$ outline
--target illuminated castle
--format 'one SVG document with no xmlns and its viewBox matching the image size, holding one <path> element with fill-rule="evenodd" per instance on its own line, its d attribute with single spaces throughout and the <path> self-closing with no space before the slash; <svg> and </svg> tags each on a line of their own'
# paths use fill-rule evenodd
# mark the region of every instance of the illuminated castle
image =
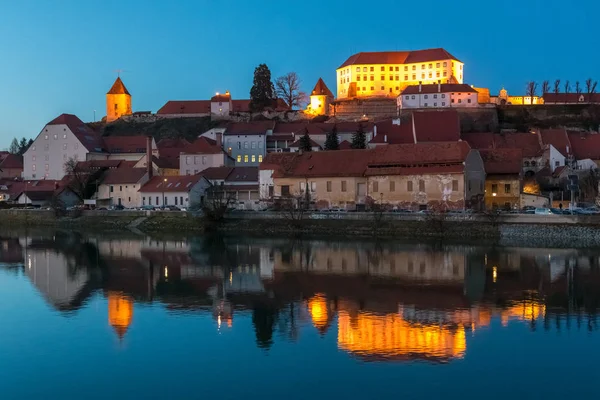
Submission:
<svg viewBox="0 0 600 400">
<path fill-rule="evenodd" d="M 118 335 L 119 339 L 123 339 L 131 323 L 133 315 L 133 303 L 132 299 L 119 292 L 108 292 L 108 321 Z"/>
<path fill-rule="evenodd" d="M 337 99 L 382 96 L 397 97 L 403 89 L 410 85 L 442 83 L 463 83 L 463 68 L 465 64 L 442 48 L 415 51 L 363 52 L 350 56 L 336 71 L 337 87 Z"/>
<path fill-rule="evenodd" d="M 312 115 L 316 116 L 323 115 L 328 115 L 329 111 L 329 107 L 330 103 L 334 100 L 334 95 L 326 85 L 321 77 L 319 79 L 310 95 L 310 102 L 305 112 Z"/>
<path fill-rule="evenodd" d="M 131 101 L 131 96 L 121 79 L 118 77 L 107 94 L 106 95 L 106 122 L 112 122 L 124 115 L 128 115 L 132 114 Z"/>
</svg>

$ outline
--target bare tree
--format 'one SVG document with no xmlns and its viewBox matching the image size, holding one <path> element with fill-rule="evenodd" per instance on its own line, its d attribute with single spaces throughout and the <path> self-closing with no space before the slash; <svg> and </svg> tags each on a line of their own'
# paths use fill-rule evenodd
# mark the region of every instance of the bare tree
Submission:
<svg viewBox="0 0 600 400">
<path fill-rule="evenodd" d="M 548 80 L 544 80 L 542 86 L 542 96 L 550 92 L 550 82 Z"/>
<path fill-rule="evenodd" d="M 593 83 L 593 80 L 590 78 L 588 78 L 585 82 L 586 89 L 586 93 L 589 94 L 593 93 L 591 92 Z"/>
<path fill-rule="evenodd" d="M 577 94 L 581 94 L 582 93 L 582 89 L 579 81 L 576 81 L 575 86 L 575 90 Z"/>
<path fill-rule="evenodd" d="M 205 219 L 212 223 L 216 223 L 222 221 L 230 210 L 232 205 L 234 204 L 236 200 L 234 192 L 228 191 L 221 185 L 213 185 L 206 191 L 204 204 L 199 205 L 193 205 L 192 208 L 199 208 L 203 211 Z"/>
<path fill-rule="evenodd" d="M 69 158 L 64 165 L 64 170 L 66 177 L 67 175 L 69 189 L 81 199 L 85 199 L 91 196 L 90 190 L 90 185 L 96 174 L 93 174 L 89 171 L 78 166 L 78 161 L 73 158 Z"/>
<path fill-rule="evenodd" d="M 533 81 L 531 81 L 527 83 L 526 90 L 526 95 L 530 97 L 531 103 L 529 104 L 533 104 L 533 99 L 536 95 L 537 90 L 538 86 L 537 82 Z"/>
<path fill-rule="evenodd" d="M 554 93 L 557 94 L 560 92 L 560 85 L 561 81 L 560 79 L 556 79 L 554 83 Z"/>
<path fill-rule="evenodd" d="M 302 108 L 305 103 L 307 97 L 305 93 L 301 91 L 301 81 L 296 72 L 290 72 L 278 78 L 275 83 L 275 91 L 278 97 L 282 98 L 288 105 L 290 109 L 296 108 Z"/>
<path fill-rule="evenodd" d="M 597 86 L 598 82 L 596 81 L 594 81 L 591 88 L 590 94 L 594 94 L 596 91 Z"/>
<path fill-rule="evenodd" d="M 564 89 L 565 93 L 569 94 L 571 90 L 571 86 L 569 81 L 568 79 L 565 83 Z"/>
<path fill-rule="evenodd" d="M 291 194 L 282 199 L 280 203 L 280 208 L 283 213 L 283 217 L 290 222 L 291 226 L 297 229 L 301 227 L 304 219 L 309 207 L 310 201 L 310 195 L 307 190 L 304 192 Z"/>
</svg>

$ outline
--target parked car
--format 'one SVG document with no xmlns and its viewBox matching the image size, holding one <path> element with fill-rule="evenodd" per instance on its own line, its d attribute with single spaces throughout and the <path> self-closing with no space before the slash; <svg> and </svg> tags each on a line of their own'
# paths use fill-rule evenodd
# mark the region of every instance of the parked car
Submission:
<svg viewBox="0 0 600 400">
<path fill-rule="evenodd" d="M 333 208 L 328 211 L 331 212 L 343 213 L 347 212 L 347 210 L 343 208 Z"/>
<path fill-rule="evenodd" d="M 139 208 L 139 210 L 146 211 L 150 211 L 155 210 L 155 207 L 151 205 L 144 205 Z"/>
<path fill-rule="evenodd" d="M 536 208 L 534 213 L 536 214 L 534 215 L 552 215 L 552 213 L 550 209 L 548 208 Z"/>
</svg>

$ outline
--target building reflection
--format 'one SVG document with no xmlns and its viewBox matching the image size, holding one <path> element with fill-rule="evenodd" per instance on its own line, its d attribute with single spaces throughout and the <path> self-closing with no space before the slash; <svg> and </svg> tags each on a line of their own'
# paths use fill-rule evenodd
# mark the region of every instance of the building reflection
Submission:
<svg viewBox="0 0 600 400">
<path fill-rule="evenodd" d="M 487 328 L 497 319 L 502 327 L 515 322 L 528 324 L 532 330 L 570 329 L 574 326 L 595 331 L 600 292 L 600 254 L 585 250 L 493 248 L 431 244 L 402 245 L 396 244 L 242 239 L 209 237 L 180 240 L 158 240 L 147 238 L 86 238 L 71 234 L 58 234 L 52 237 L 0 238 L 0 264 L 18 266 L 47 301 L 58 311 L 73 313 L 83 306 L 94 292 L 106 298 L 109 323 L 118 338 L 123 339 L 135 321 L 133 317 L 135 303 L 158 303 L 171 313 L 212 315 L 215 330 L 234 328 L 237 314 L 251 315 L 258 347 L 269 348 L 277 335 L 296 341 L 302 334 L 301 326 L 310 325 L 320 336 L 337 337 L 338 348 L 363 360 L 401 360 L 420 359 L 444 363 L 467 355 L 468 337 Z"/>
</svg>

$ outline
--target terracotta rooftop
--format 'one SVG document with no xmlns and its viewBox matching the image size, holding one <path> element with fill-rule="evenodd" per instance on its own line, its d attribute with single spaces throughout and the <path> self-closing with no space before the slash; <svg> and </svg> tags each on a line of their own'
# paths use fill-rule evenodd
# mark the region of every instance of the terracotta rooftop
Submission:
<svg viewBox="0 0 600 400">
<path fill-rule="evenodd" d="M 329 97 L 335 97 L 333 94 L 321 78 L 320 77 L 311 93 L 313 95 L 325 95 Z"/>
<path fill-rule="evenodd" d="M 235 182 L 258 182 L 259 178 L 259 171 L 258 167 L 235 167 L 228 176 L 225 181 L 228 183 Z"/>
<path fill-rule="evenodd" d="M 572 150 L 572 147 L 570 143 L 569 138 L 565 129 L 544 129 L 540 131 L 540 137 L 543 145 L 547 145 L 549 144 L 556 148 L 563 156 L 567 156 Z"/>
<path fill-rule="evenodd" d="M 105 150 L 110 153 L 145 153 L 147 144 L 147 136 L 109 136 L 103 137 L 104 147 Z"/>
<path fill-rule="evenodd" d="M 146 168 L 123 168 L 121 169 L 112 169 L 107 171 L 104 175 L 101 181 L 101 184 L 111 185 L 126 184 L 138 184 L 147 173 Z"/>
<path fill-rule="evenodd" d="M 522 150 L 517 148 L 511 149 L 492 149 L 480 150 L 480 154 L 484 162 L 485 170 L 487 174 L 514 174 L 519 175 L 522 169 L 523 155 Z"/>
<path fill-rule="evenodd" d="M 588 103 L 600 103 L 600 93 L 594 93 L 590 94 L 586 93 L 544 93 L 543 95 L 544 103 L 581 103 L 579 102 Z"/>
<path fill-rule="evenodd" d="M 495 134 L 489 132 L 485 133 L 462 133 L 461 136 L 462 140 L 466 141 L 472 148 L 481 150 L 482 149 L 493 149 L 495 145 L 494 140 Z"/>
<path fill-rule="evenodd" d="M 377 131 L 377 135 L 373 137 L 370 143 L 373 144 L 407 144 L 414 143 L 413 133 L 412 120 L 402 122 L 398 125 L 394 124 L 392 119 L 381 121 L 376 123 Z"/>
<path fill-rule="evenodd" d="M 447 93 L 477 93 L 477 91 L 467 84 L 429 84 L 425 85 L 421 85 L 421 89 L 419 91 L 419 85 L 412 85 L 408 86 L 402 91 L 401 95 L 410 95 L 423 93 L 424 94 Z"/>
<path fill-rule="evenodd" d="M 7 155 L 0 157 L 0 170 L 5 169 L 23 169 L 23 156 L 15 154 L 7 154 Z"/>
<path fill-rule="evenodd" d="M 290 145 L 288 146 L 291 148 L 299 148 L 301 143 L 302 135 L 300 138 Z M 309 137 L 309 140 L 311 148 L 321 148 L 321 146 Z"/>
<path fill-rule="evenodd" d="M 275 122 L 271 121 L 254 121 L 252 122 L 233 122 L 228 125 L 225 132 L 225 135 L 266 135 L 268 130 L 273 130 L 275 126 Z"/>
<path fill-rule="evenodd" d="M 210 114 L 211 106 L 211 100 L 185 100 L 173 101 L 168 101 L 168 102 L 156 112 L 160 114 Z"/>
<path fill-rule="evenodd" d="M 207 137 L 201 136 L 188 146 L 183 152 L 185 154 L 218 154 L 223 153 L 223 149 L 213 140 Z"/>
<path fill-rule="evenodd" d="M 212 97 L 211 98 L 211 102 L 229 102 L 231 99 L 231 95 L 227 93 L 223 94 L 218 94 Z"/>
<path fill-rule="evenodd" d="M 111 88 L 108 92 L 107 94 L 125 94 L 130 95 L 130 94 L 119 76 L 115 81 Z"/>
<path fill-rule="evenodd" d="M 347 150 L 352 148 L 350 142 L 346 140 L 339 142 L 339 150 Z"/>
<path fill-rule="evenodd" d="M 412 113 L 412 117 L 415 129 L 416 139 L 418 143 L 423 142 L 433 142 L 456 141 L 460 140 L 460 119 L 457 110 L 444 110 L 442 111 L 416 111 Z"/>
<path fill-rule="evenodd" d="M 176 176 L 156 176 L 143 185 L 139 192 L 151 193 L 164 192 L 170 193 L 175 192 L 189 192 L 192 188 L 195 185 L 203 179 L 206 179 L 200 174 L 196 175 Z"/>
<path fill-rule="evenodd" d="M 523 157 L 537 157 L 541 155 L 543 151 L 538 139 L 538 135 L 533 133 L 506 133 L 504 134 L 496 134 L 494 140 L 495 148 L 520 148 L 523 152 Z"/>
<path fill-rule="evenodd" d="M 442 48 L 434 48 L 436 49 L 431 49 L 411 51 L 398 51 L 376 52 L 363 52 L 355 54 L 349 57 L 338 69 L 351 65 L 374 64 L 406 64 L 445 60 L 455 60 L 460 62 L 458 59 Z"/>
<path fill-rule="evenodd" d="M 204 170 L 201 173 L 205 178 L 211 181 L 216 180 L 225 180 L 235 168 L 231 167 L 222 166 L 220 167 L 211 167 Z"/>
<path fill-rule="evenodd" d="M 91 152 L 99 152 L 103 151 L 103 142 L 101 136 L 86 125 L 77 116 L 70 114 L 62 114 L 50 122 L 46 125 L 66 125 L 69 129 L 86 149 Z"/>
<path fill-rule="evenodd" d="M 153 164 L 162 169 L 179 169 L 180 165 L 179 161 L 179 157 L 173 157 L 161 156 L 160 158 L 155 156 L 152 156 L 152 160 Z"/>
<path fill-rule="evenodd" d="M 577 160 L 589 159 L 596 160 L 600 160 L 600 134 L 596 133 L 568 131 L 569 141 L 572 147 L 572 151 L 571 151 Z"/>
</svg>

